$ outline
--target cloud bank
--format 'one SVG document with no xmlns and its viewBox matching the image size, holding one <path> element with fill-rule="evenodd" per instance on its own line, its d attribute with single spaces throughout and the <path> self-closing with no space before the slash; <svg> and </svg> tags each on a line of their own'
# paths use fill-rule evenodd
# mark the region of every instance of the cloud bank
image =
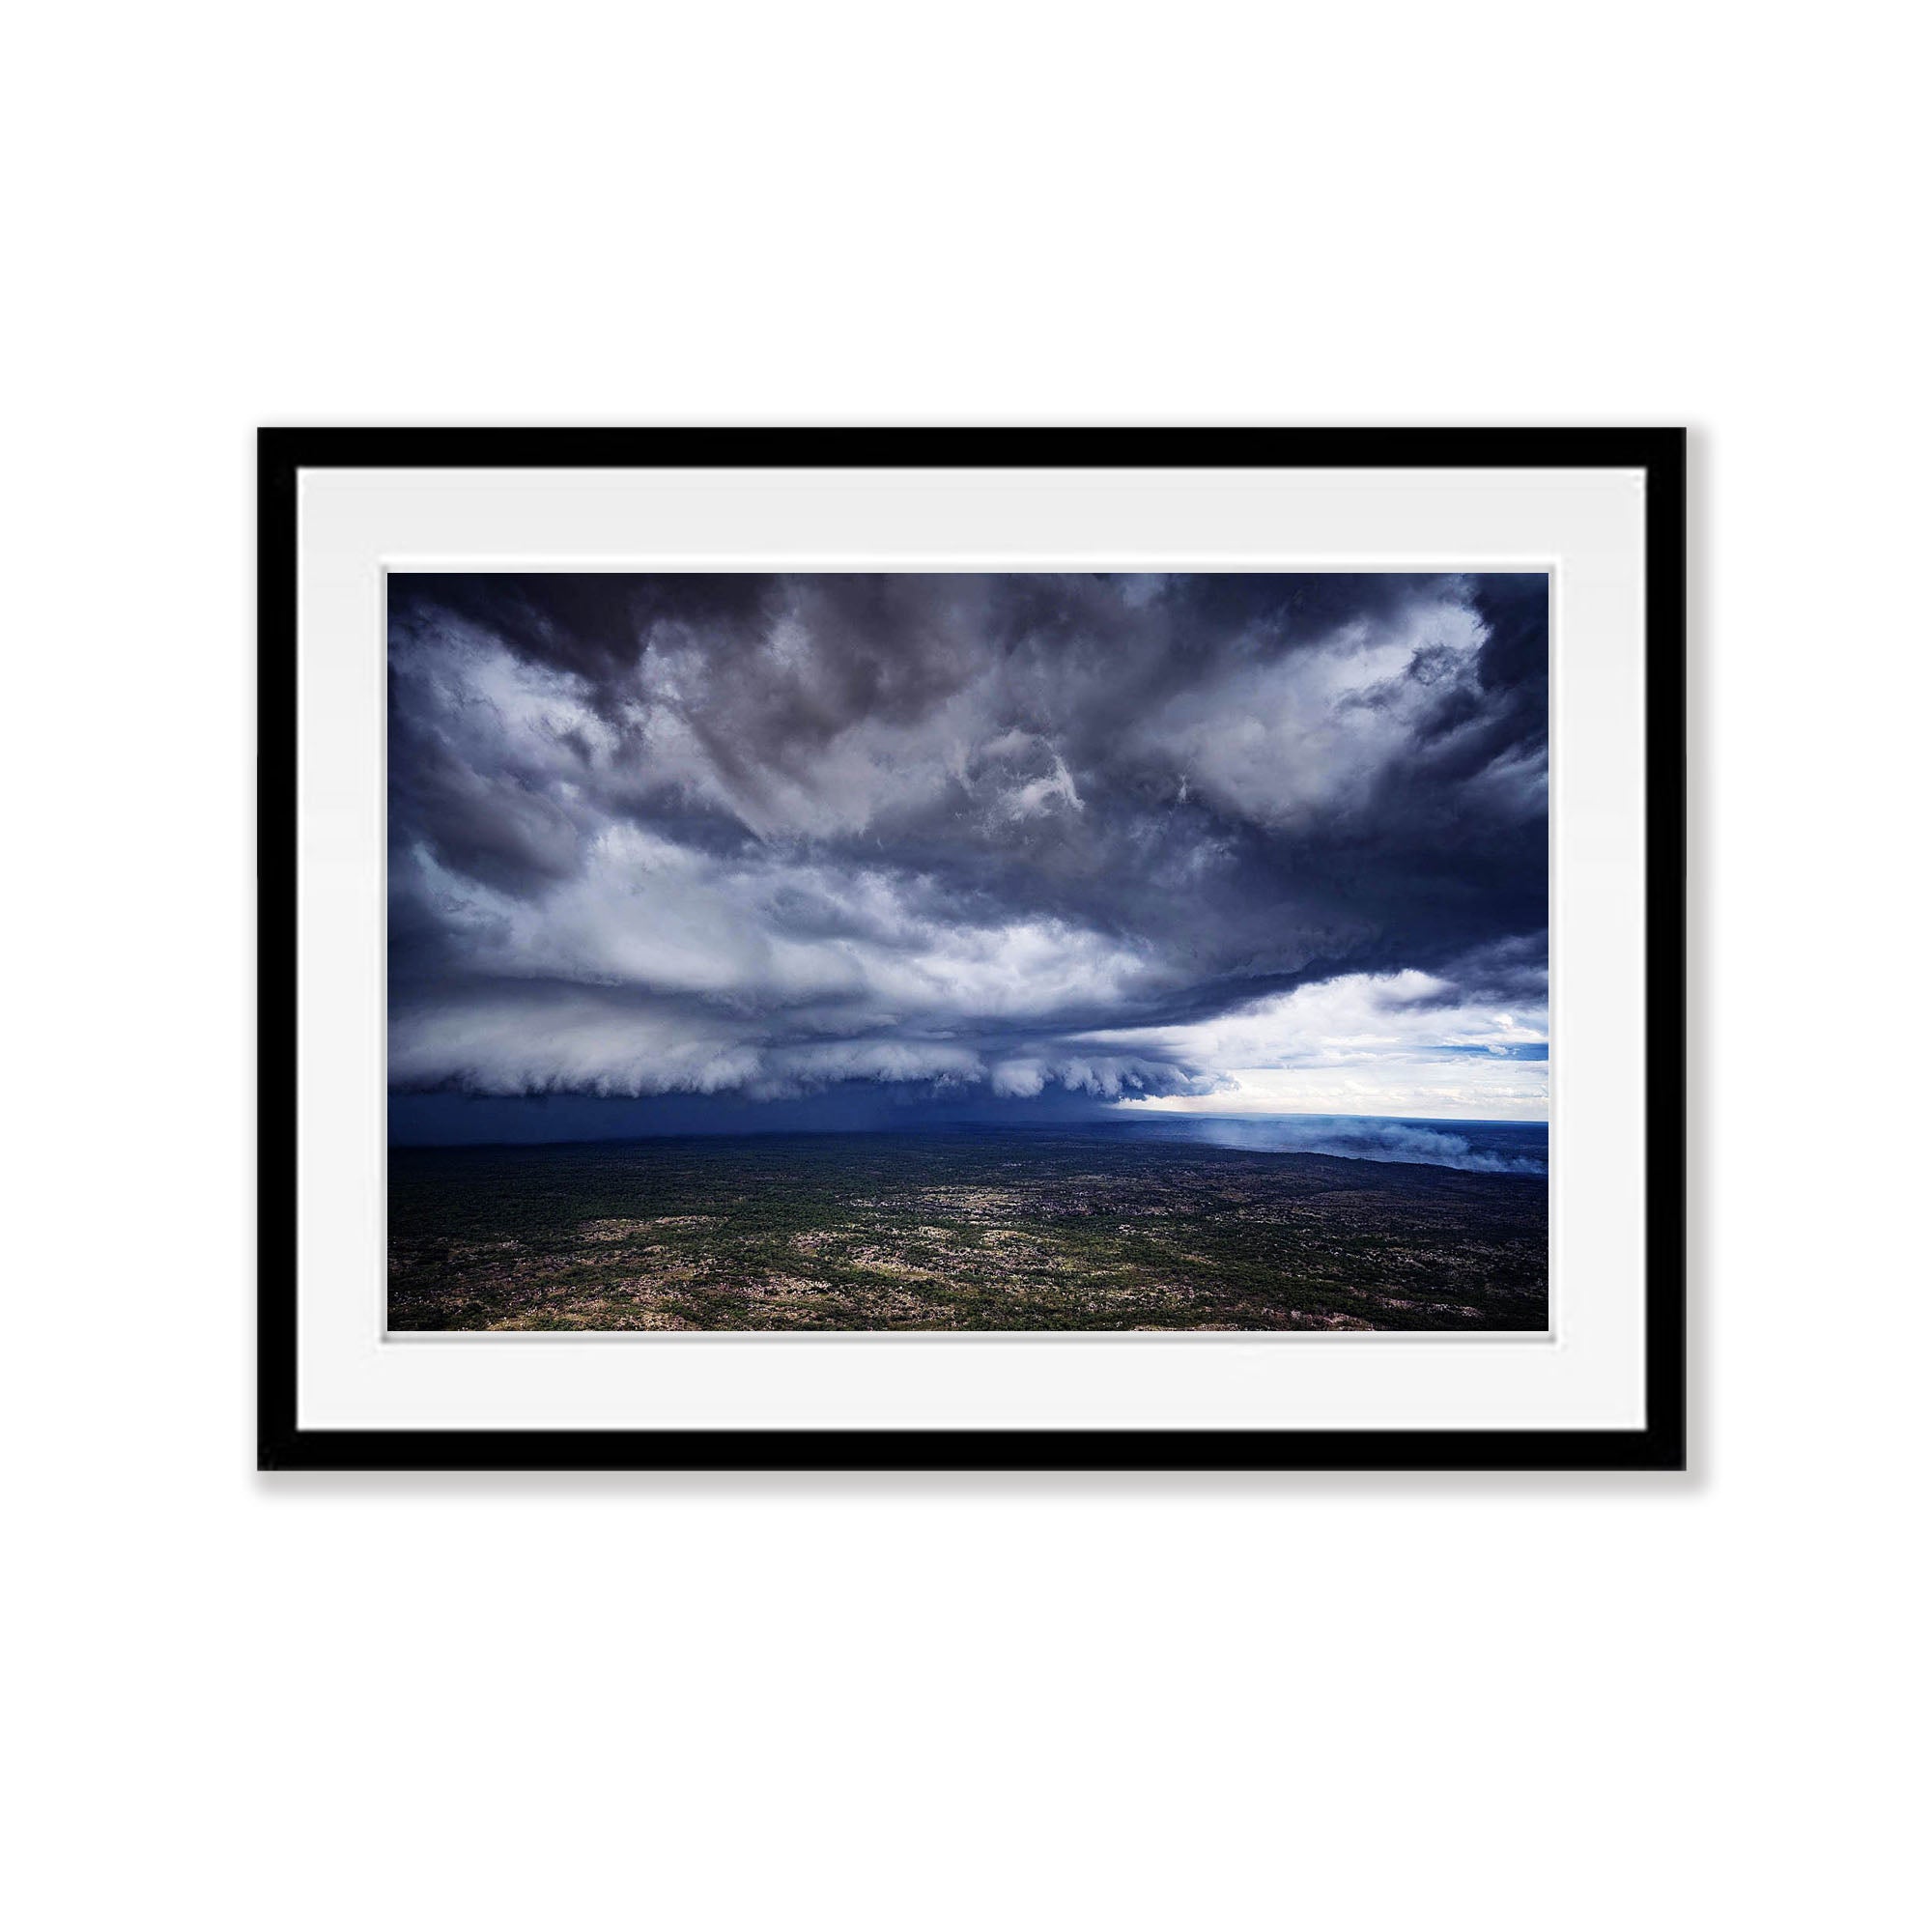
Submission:
<svg viewBox="0 0 1932 1932">
<path fill-rule="evenodd" d="M 390 585 L 390 1083 L 399 1094 L 707 1095 L 778 1103 L 870 1082 L 911 1096 L 1322 1113 L 1541 1114 L 1546 1094 L 1547 582 L 1541 576 L 395 576 Z"/>
</svg>

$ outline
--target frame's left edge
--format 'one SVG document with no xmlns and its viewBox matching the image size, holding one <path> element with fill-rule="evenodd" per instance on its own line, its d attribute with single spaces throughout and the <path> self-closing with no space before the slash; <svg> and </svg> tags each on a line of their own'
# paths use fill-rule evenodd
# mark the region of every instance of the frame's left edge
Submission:
<svg viewBox="0 0 1932 1932">
<path fill-rule="evenodd" d="M 300 1467 L 315 1447 L 298 1429 L 296 1392 L 296 1218 L 295 1148 L 297 799 L 295 763 L 298 521 L 296 437 L 289 431 L 263 429 L 257 432 L 257 670 L 256 827 L 257 960 L 257 1468 Z"/>
</svg>

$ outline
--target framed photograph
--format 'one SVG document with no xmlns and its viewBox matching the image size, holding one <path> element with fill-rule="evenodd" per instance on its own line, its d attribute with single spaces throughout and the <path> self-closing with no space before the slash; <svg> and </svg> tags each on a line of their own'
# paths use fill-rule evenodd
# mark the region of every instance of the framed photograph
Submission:
<svg viewBox="0 0 1932 1932">
<path fill-rule="evenodd" d="M 260 433 L 260 1450 L 263 1468 L 1683 1468 L 1686 1452 L 1684 1182 L 1685 443 L 1681 430 L 271 430 Z"/>
</svg>

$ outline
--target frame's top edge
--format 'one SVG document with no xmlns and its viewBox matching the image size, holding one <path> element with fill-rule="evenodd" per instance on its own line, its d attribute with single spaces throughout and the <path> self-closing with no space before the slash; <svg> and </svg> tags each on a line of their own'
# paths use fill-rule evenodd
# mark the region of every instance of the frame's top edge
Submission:
<svg viewBox="0 0 1932 1932">
<path fill-rule="evenodd" d="M 1126 466 L 1368 468 L 1663 468 L 1681 465 L 1689 432 L 1683 426 L 1319 428 L 1257 427 L 334 427 L 288 425 L 257 428 L 258 451 L 265 468 L 635 467 L 1122 467 Z"/>
</svg>

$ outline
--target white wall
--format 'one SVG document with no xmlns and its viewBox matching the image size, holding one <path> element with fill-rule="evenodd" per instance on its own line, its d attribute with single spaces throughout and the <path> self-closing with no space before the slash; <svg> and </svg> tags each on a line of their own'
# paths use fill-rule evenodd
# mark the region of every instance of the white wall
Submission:
<svg viewBox="0 0 1932 1932">
<path fill-rule="evenodd" d="M 10 27 L 6 739 L 13 1126 L 5 1367 L 15 1849 L 0 1881 L 31 1927 L 1176 1926 L 1513 1927 L 1902 1924 L 1925 1690 L 1907 1559 L 1921 1548 L 1926 1265 L 1902 1211 L 1923 1189 L 1925 566 L 1921 47 L 1903 6 L 1776 13 L 1711 6 L 611 8 L 39 8 Z M 249 1472 L 247 1128 L 251 427 L 257 422 L 1610 422 L 1689 421 L 1696 445 L 1697 1475 L 1675 1480 L 260 1480 Z"/>
</svg>

